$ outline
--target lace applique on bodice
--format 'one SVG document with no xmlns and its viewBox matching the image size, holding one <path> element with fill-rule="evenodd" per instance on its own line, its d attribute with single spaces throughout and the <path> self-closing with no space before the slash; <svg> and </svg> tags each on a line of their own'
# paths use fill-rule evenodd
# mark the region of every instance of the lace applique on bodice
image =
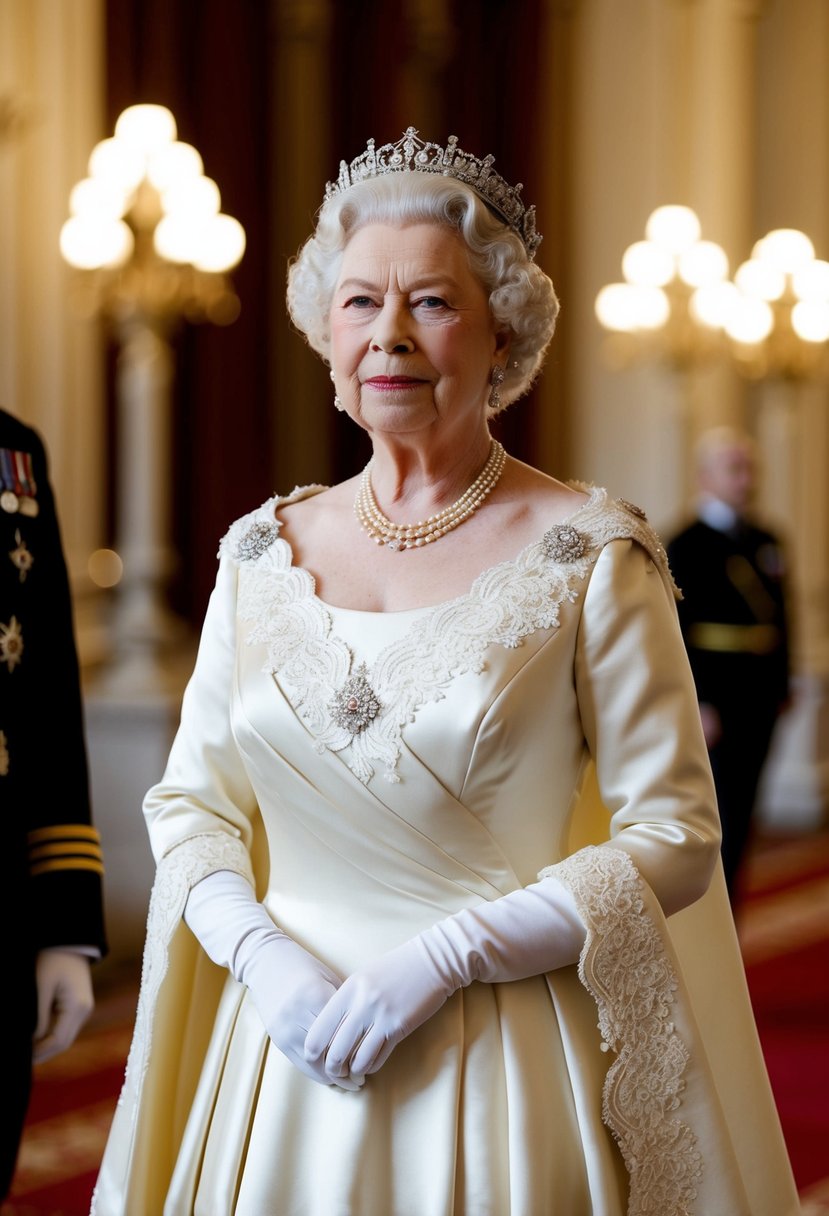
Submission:
<svg viewBox="0 0 829 1216">
<path fill-rule="evenodd" d="M 265 670 L 289 686 L 295 707 L 316 740 L 317 750 L 339 752 L 360 781 L 369 782 L 379 764 L 387 781 L 400 781 L 397 771 L 404 727 L 424 705 L 441 699 L 449 682 L 458 675 L 482 672 L 489 646 L 516 647 L 537 630 L 558 628 L 561 604 L 573 601 L 604 543 L 614 537 L 650 533 L 649 551 L 659 565 L 664 552 L 650 529 L 628 510 L 609 505 L 605 490 L 591 489 L 588 504 L 512 558 L 479 574 L 468 593 L 419 613 L 403 636 L 385 647 L 370 666 L 355 667 L 350 647 L 334 633 L 331 611 L 315 594 L 315 581 L 308 571 L 294 565 L 291 548 L 280 536 L 276 508 L 313 491 L 306 487 L 285 498 L 275 497 L 231 525 L 219 551 L 239 567 L 238 616 L 251 626 L 245 642 L 266 647 Z"/>
</svg>

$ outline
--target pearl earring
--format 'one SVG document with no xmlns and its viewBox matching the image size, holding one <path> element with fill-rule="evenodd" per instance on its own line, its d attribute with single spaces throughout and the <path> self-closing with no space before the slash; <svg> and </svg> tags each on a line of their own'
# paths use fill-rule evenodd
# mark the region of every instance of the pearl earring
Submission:
<svg viewBox="0 0 829 1216">
<path fill-rule="evenodd" d="M 339 411 L 344 411 L 345 407 L 336 392 L 333 400 L 335 408 Z M 335 377 L 332 369 L 329 373 L 330 378 L 333 384 L 335 381 Z"/>
</svg>

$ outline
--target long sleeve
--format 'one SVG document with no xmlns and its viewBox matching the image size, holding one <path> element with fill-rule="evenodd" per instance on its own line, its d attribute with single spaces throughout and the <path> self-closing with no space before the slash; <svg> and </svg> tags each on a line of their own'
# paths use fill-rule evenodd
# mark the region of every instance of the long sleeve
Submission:
<svg viewBox="0 0 829 1216">
<path fill-rule="evenodd" d="M 237 570 L 231 561 L 223 558 L 207 610 L 195 667 L 183 700 L 181 720 L 163 777 L 145 797 L 144 809 L 154 855 L 159 861 L 184 840 L 216 832 L 237 840 L 248 849 L 252 845 L 252 821 L 258 810 L 256 798 L 245 770 L 232 726 L 232 698 L 235 667 L 236 628 L 235 621 Z"/>
<path fill-rule="evenodd" d="M 575 663 L 577 694 L 585 736 L 596 765 L 600 794 L 611 815 L 611 844 L 627 851 L 668 915 L 691 903 L 706 891 L 718 854 L 720 835 L 714 788 L 701 729 L 694 686 L 673 603 L 662 579 L 645 551 L 631 541 L 615 541 L 606 546 L 596 564 L 585 600 Z"/>
</svg>

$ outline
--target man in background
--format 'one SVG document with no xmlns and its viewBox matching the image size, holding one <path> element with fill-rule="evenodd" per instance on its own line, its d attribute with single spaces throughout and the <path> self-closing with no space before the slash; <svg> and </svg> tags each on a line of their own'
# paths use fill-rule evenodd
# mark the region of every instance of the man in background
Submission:
<svg viewBox="0 0 829 1216">
<path fill-rule="evenodd" d="M 4 993 L 0 1006 L 0 1041 L 3 1051 L 3 1130 L 0 1134 L 0 1201 L 11 1185 L 30 1090 L 32 1063 L 48 1059 L 70 1045 L 94 1006 L 89 964 L 105 952 L 102 907 L 102 859 L 98 833 L 92 828 L 79 678 L 67 575 L 43 445 L 34 431 L 0 409 L 0 799 L 4 837 L 0 909 L 4 946 Z"/>
<path fill-rule="evenodd" d="M 722 854 L 728 890 L 734 903 L 739 869 L 747 847 L 757 788 L 776 720 L 788 697 L 789 661 L 784 556 L 778 538 L 751 521 L 748 514 L 757 483 L 757 457 L 752 438 L 737 429 L 722 427 L 704 433 L 696 449 L 696 474 L 700 493 L 696 519 L 668 544 L 669 561 L 684 598 L 679 604 L 679 616 L 698 693 L 702 723 L 714 774 L 723 832 Z"/>
</svg>

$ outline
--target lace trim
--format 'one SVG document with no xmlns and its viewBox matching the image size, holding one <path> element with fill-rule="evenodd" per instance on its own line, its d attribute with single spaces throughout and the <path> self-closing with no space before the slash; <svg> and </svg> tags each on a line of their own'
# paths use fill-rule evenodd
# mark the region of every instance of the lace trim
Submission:
<svg viewBox="0 0 829 1216">
<path fill-rule="evenodd" d="M 666 549 L 658 535 L 648 522 L 645 512 L 639 507 L 623 499 L 607 501 L 606 496 L 601 500 L 604 509 L 595 521 L 591 520 L 591 537 L 597 546 L 602 547 L 611 540 L 624 538 L 633 540 L 647 552 L 658 569 L 666 585 L 675 599 L 682 600 L 682 593 L 672 575 Z M 596 489 L 586 483 L 571 481 L 571 487 L 586 493 L 596 493 Z"/>
<path fill-rule="evenodd" d="M 154 1012 L 158 995 L 168 967 L 168 946 L 173 933 L 182 916 L 190 889 L 209 874 L 224 869 L 239 873 L 254 885 L 254 879 L 248 850 L 239 840 L 220 832 L 191 837 L 175 847 L 159 862 L 150 900 L 141 981 L 134 1032 L 126 1067 L 125 1083 L 118 1101 L 121 1106 L 130 1090 L 136 1103 L 148 1064 L 151 1047 Z"/>
<path fill-rule="evenodd" d="M 630 1178 L 628 1216 L 692 1216 L 696 1190 L 703 1168 L 696 1137 L 689 1126 L 671 1114 L 679 1109 L 689 1054 L 670 1017 L 678 981 L 657 930 L 644 905 L 641 880 L 629 855 L 620 849 L 590 846 L 539 873 L 539 878 L 553 876 L 568 887 L 587 926 L 587 938 L 579 963 L 579 979 L 597 1003 L 603 1051 L 613 1050 L 617 1055 L 606 1076 L 603 1093 L 603 1120 L 618 1141 Z"/>
<path fill-rule="evenodd" d="M 426 703 L 438 701 L 454 676 L 484 671 L 486 650 L 494 645 L 517 647 L 536 630 L 558 628 L 560 605 L 577 599 L 577 590 L 609 539 L 632 537 L 647 549 L 668 583 L 672 583 L 663 546 L 647 524 L 631 509 L 608 503 L 606 491 L 592 488 L 588 503 L 565 522 L 513 558 L 482 572 L 466 595 L 424 611 L 403 637 L 386 647 L 361 677 L 379 707 L 356 731 L 338 709 L 346 683 L 355 676 L 352 653 L 344 641 L 332 633 L 332 615 L 316 595 L 314 579 L 304 568 L 294 566 L 291 548 L 279 535 L 276 507 L 314 491 L 306 486 L 285 499 L 275 497 L 234 523 L 220 545 L 220 553 L 239 566 L 238 616 L 251 624 L 245 643 L 264 646 L 268 657 L 263 669 L 290 686 L 295 707 L 315 738 L 317 750 L 341 753 L 356 777 L 368 783 L 380 763 L 385 779 L 396 783 L 404 727 Z"/>
</svg>

